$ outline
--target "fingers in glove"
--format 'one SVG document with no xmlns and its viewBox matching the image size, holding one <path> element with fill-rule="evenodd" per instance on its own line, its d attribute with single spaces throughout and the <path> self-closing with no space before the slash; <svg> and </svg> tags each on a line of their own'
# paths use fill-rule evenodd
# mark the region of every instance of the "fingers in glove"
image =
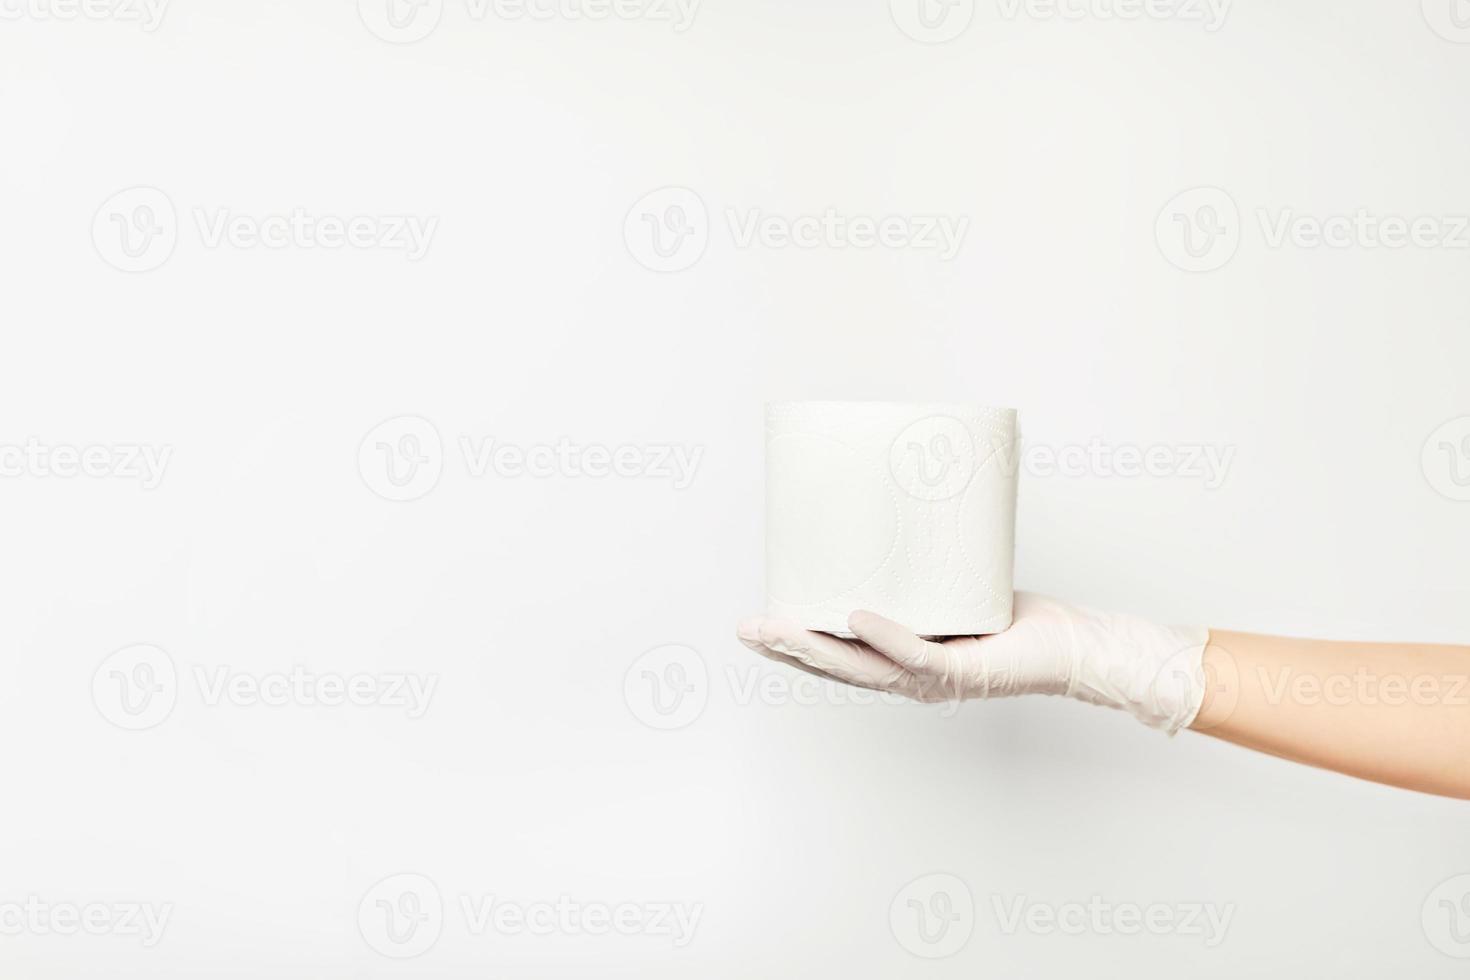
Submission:
<svg viewBox="0 0 1470 980">
<path fill-rule="evenodd" d="M 849 619 L 849 628 L 861 639 L 886 657 L 915 673 L 929 674 L 943 667 L 944 661 L 941 645 L 923 639 L 899 624 L 872 612 L 860 610 L 852 613 Z"/>
<path fill-rule="evenodd" d="M 742 623 L 737 631 L 737 635 L 743 645 L 765 658 L 781 663 L 807 673 L 818 678 L 836 683 L 847 683 L 837 678 L 794 658 L 770 649 L 760 643 L 756 627 Z"/>
<path fill-rule="evenodd" d="M 858 610 L 849 616 L 849 628 L 862 640 L 876 651 L 903 668 L 918 681 L 924 700 L 939 700 L 956 699 L 960 696 L 962 681 L 956 660 L 942 644 L 923 639 L 901 625 L 873 612 Z"/>
<path fill-rule="evenodd" d="M 741 640 L 754 649 L 754 644 L 773 654 L 797 660 L 826 675 L 853 686 L 880 691 L 890 691 L 912 697 L 917 697 L 918 686 L 915 679 L 908 671 L 860 643 L 803 629 L 795 624 L 779 620 L 761 619 L 742 624 Z"/>
</svg>

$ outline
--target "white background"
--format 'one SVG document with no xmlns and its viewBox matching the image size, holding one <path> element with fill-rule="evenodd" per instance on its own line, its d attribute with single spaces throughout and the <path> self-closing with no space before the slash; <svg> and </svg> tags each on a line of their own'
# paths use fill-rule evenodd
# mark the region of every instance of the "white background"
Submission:
<svg viewBox="0 0 1470 980">
<path fill-rule="evenodd" d="M 125 935 L 0 934 L 0 972 L 16 977 L 1013 976 L 1462 975 L 1434 889 L 1470 869 L 1466 806 L 1294 766 L 1187 733 L 1169 741 L 1117 714 L 1047 699 L 941 708 L 744 697 L 750 677 L 785 686 L 797 675 L 748 655 L 732 628 L 762 604 L 762 402 L 793 397 L 965 401 L 1018 407 L 1029 444 L 1233 447 L 1228 478 L 1022 475 L 1017 564 L 1019 586 L 1171 621 L 1348 638 L 1466 640 L 1470 504 L 1455 498 L 1465 422 L 1424 448 L 1441 424 L 1470 415 L 1470 249 L 1271 244 L 1260 215 L 1452 217 L 1470 212 L 1469 47 L 1438 4 L 1238 4 L 1216 31 L 1183 17 L 1104 18 L 1109 7 L 955 7 L 937 45 L 900 1 L 705 0 L 685 31 L 657 19 L 473 16 L 463 0 L 446 0 L 437 29 L 412 45 L 380 39 L 353 2 L 175 0 L 156 29 L 7 2 L 0 38 L 0 258 L 4 271 L 0 446 L 172 447 L 158 487 L 124 476 L 58 478 L 30 463 L 0 479 L 0 725 L 7 781 L 0 826 L 0 903 L 151 903 L 173 907 L 160 943 Z M 668 936 L 470 934 L 458 898 L 700 904 L 694 941 L 678 949 Z M 970 229 L 952 261 L 920 248 L 738 245 L 726 214 L 821 215 L 966 216 Z M 700 449 L 696 479 L 470 474 L 461 440 Z M 206 703 L 196 670 L 262 676 L 300 667 L 317 675 L 437 675 L 423 718 L 390 706 Z M 437 216 L 430 249 L 209 246 L 195 216 Z M 1225 941 L 1209 949 L 1200 936 L 1003 932 L 994 903 L 1059 906 L 1098 897 L 1115 904 L 1231 906 Z M 446 905 L 433 948 L 405 962 L 375 952 L 358 909 L 377 881 L 402 872 L 430 878 Z M 138 643 L 165 651 L 178 672 L 169 716 L 145 731 L 124 731 L 91 692 L 108 655 Z M 418 500 L 389 502 L 358 448 L 375 425 L 404 416 L 427 418 L 442 438 L 442 478 Z M 650 272 L 624 219 L 647 193 L 672 185 L 698 195 L 704 253 L 682 272 Z M 911 880 L 936 874 L 974 899 L 972 934 L 952 956 L 926 960 L 889 920 Z M 108 201 L 137 185 L 166 194 L 177 247 L 149 272 L 119 271 Z M 640 655 L 675 643 L 705 667 L 698 718 L 661 731 L 636 693 Z M 1217 187 L 1237 210 L 1207 271 L 1186 272 L 1170 200 L 1196 187 Z"/>
</svg>

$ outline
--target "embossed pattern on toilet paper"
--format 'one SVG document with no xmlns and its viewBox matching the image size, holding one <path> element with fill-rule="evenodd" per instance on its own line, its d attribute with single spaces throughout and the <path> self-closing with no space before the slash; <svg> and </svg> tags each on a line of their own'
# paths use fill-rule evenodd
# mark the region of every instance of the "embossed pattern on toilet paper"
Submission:
<svg viewBox="0 0 1470 980">
<path fill-rule="evenodd" d="M 773 404 L 767 407 L 767 560 L 768 612 L 811 628 L 847 635 L 846 617 L 858 607 L 876 611 L 926 635 L 963 635 L 1003 631 L 1011 621 L 1015 499 L 1018 452 L 1014 411 L 947 405 L 810 402 Z"/>
</svg>

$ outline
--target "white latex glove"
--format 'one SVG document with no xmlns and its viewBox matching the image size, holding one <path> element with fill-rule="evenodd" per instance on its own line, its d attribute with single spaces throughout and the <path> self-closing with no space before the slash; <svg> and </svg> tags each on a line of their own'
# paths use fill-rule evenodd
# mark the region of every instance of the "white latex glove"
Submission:
<svg viewBox="0 0 1470 980">
<path fill-rule="evenodd" d="M 1134 616 L 1098 612 L 1032 594 L 1016 593 L 1013 626 L 1000 634 L 929 641 L 874 613 L 857 611 L 848 620 L 856 641 L 809 631 L 789 622 L 762 618 L 747 619 L 738 629 L 739 639 L 758 654 L 834 680 L 930 702 L 1036 694 L 1061 695 L 1126 711 L 1145 724 L 1172 734 L 1194 722 L 1204 695 L 1203 652 L 1209 638 L 1208 629 L 1161 626 Z"/>
</svg>

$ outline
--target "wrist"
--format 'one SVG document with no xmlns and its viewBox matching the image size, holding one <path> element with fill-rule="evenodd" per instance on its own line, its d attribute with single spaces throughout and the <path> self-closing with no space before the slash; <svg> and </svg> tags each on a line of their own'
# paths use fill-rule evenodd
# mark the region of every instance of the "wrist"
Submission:
<svg viewBox="0 0 1470 980">
<path fill-rule="evenodd" d="M 1068 694 L 1074 698 L 1123 710 L 1147 726 L 1172 734 L 1191 725 L 1199 714 L 1206 692 L 1203 657 L 1210 638 L 1207 628 L 1164 626 L 1134 616 L 1084 611 L 1076 625 L 1077 666 Z"/>
</svg>

